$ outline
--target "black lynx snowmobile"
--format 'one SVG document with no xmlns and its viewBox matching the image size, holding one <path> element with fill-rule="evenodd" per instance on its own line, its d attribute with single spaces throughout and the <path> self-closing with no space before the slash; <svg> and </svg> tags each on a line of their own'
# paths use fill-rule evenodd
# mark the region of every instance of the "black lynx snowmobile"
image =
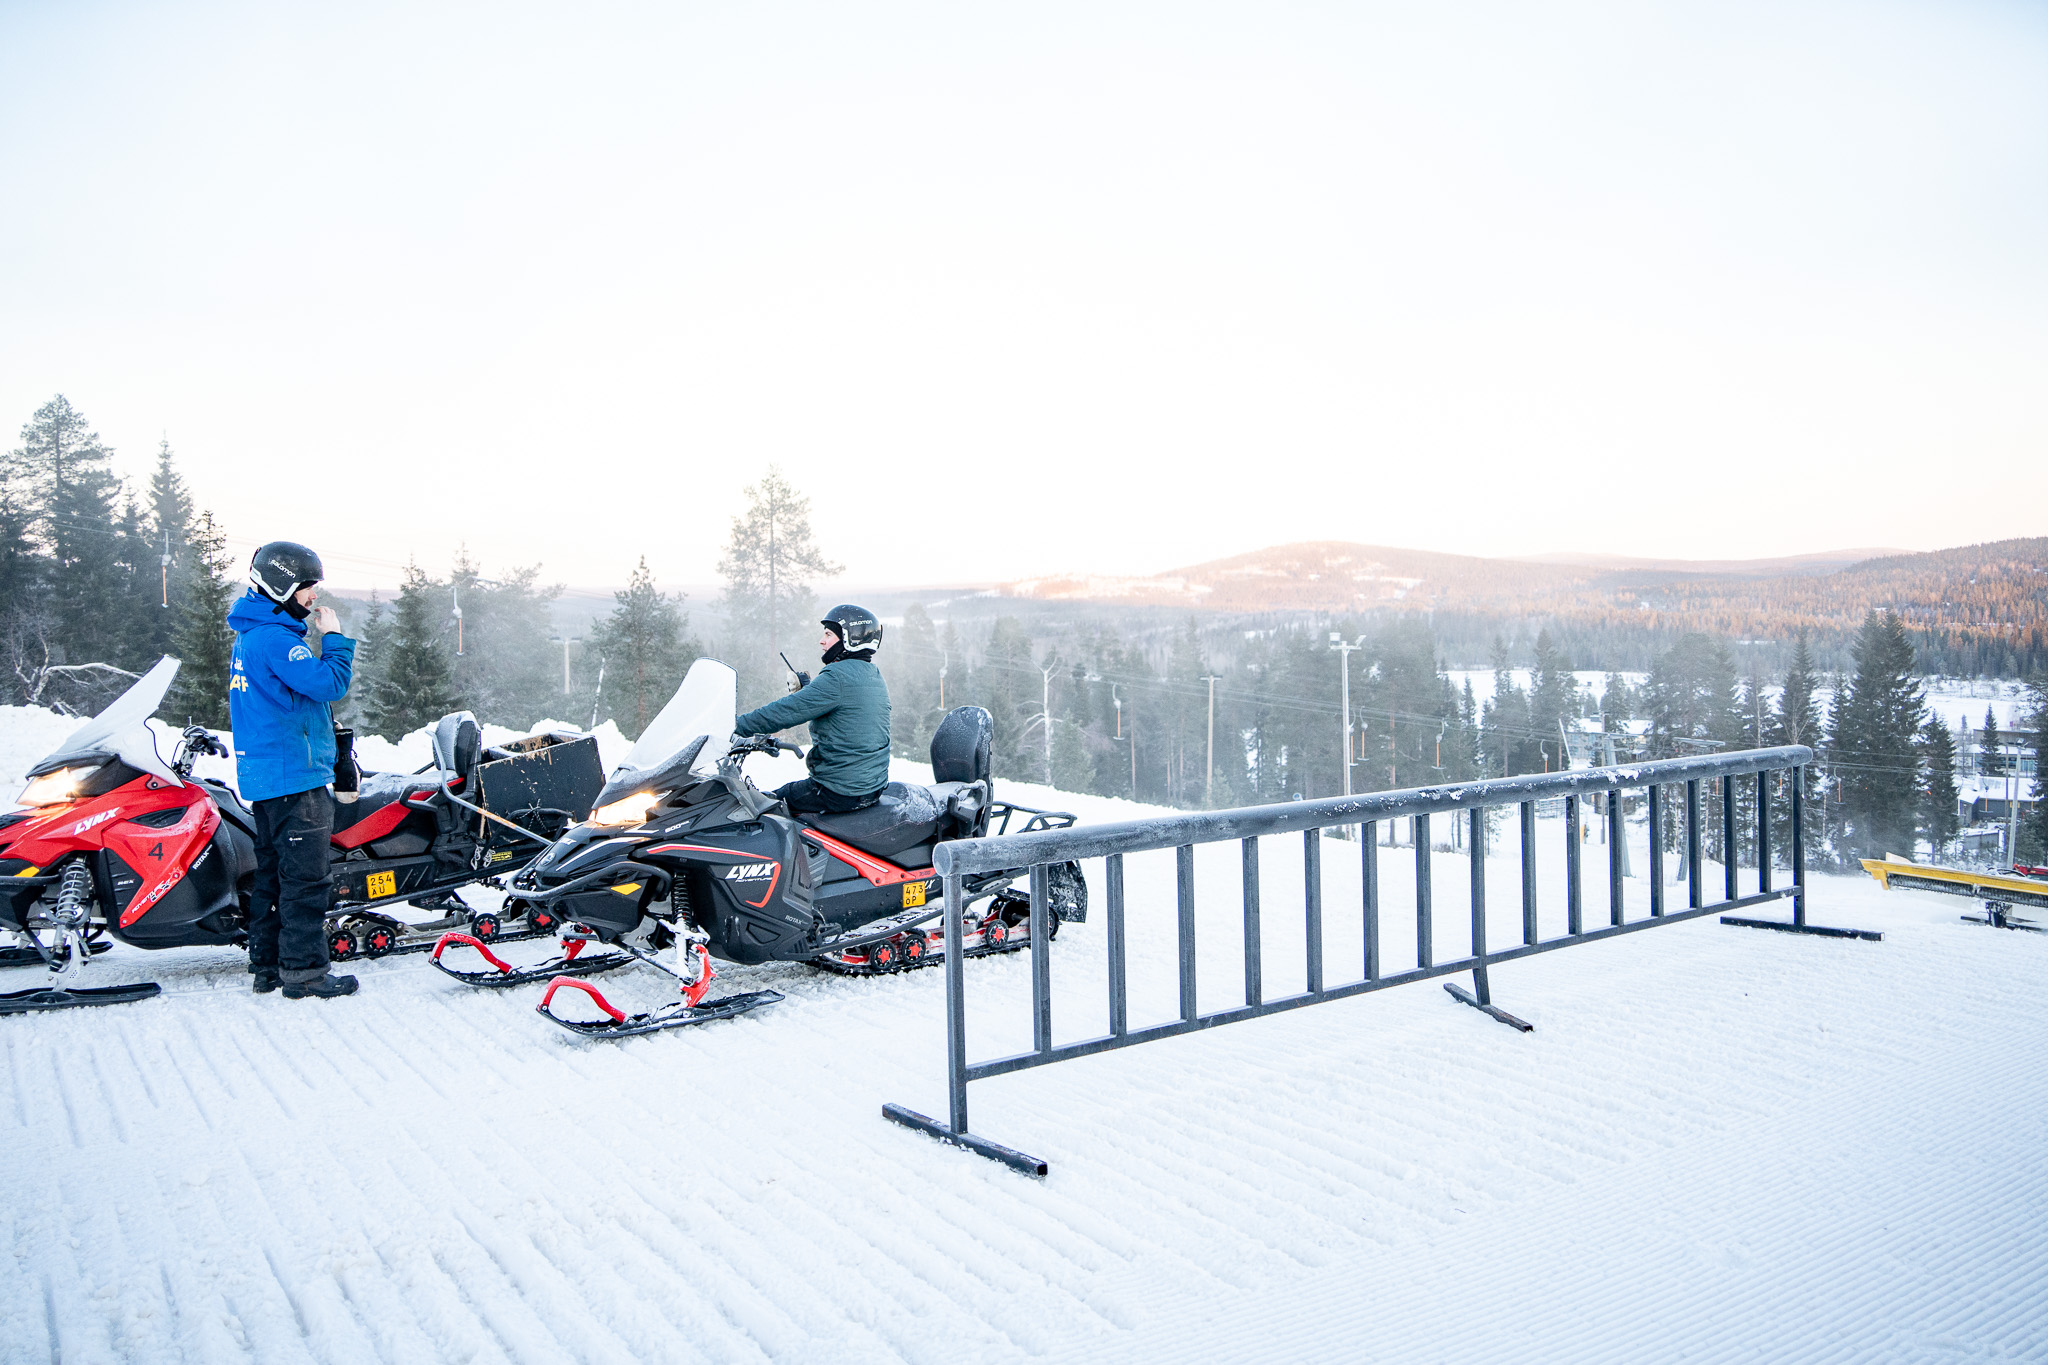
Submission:
<svg viewBox="0 0 2048 1365">
<path fill-rule="evenodd" d="M 434 951 L 435 966 L 464 982 L 490 987 L 549 981 L 538 1012 L 585 1036 L 623 1036 L 729 1017 L 783 998 L 772 990 L 706 1000 L 714 957 L 743 965 L 799 960 L 849 974 L 873 974 L 928 965 L 943 956 L 942 935 L 929 927 L 944 912 L 931 852 L 939 841 L 1002 832 L 1064 827 L 1075 817 L 992 801 L 989 758 L 991 719 L 980 707 L 957 708 L 943 720 L 931 743 L 934 786 L 889 783 L 877 805 L 853 813 L 791 815 L 781 801 L 758 790 L 741 769 L 748 755 L 796 749 L 774 738 L 732 738 L 736 679 L 724 664 L 701 659 L 601 793 L 592 819 L 572 829 L 513 880 L 507 908 L 517 901 L 562 920 L 562 955 L 536 967 L 516 970 L 469 936 L 451 932 Z M 1028 947 L 1029 895 L 1012 888 L 1019 871 L 974 877 L 966 883 L 965 955 L 982 955 Z M 677 978 L 681 999 L 649 1013 L 627 1016 L 581 978 L 637 961 Z M 1085 917 L 1087 891 L 1078 866 L 1067 863 L 1049 877 L 1053 924 Z M 589 1022 L 557 1015 L 551 1003 L 564 988 L 587 996 L 604 1017 Z M 457 946 L 481 953 L 487 967 L 465 971 L 445 959 Z M 593 942 L 610 950 L 584 954 Z"/>
<path fill-rule="evenodd" d="M 144 948 L 242 944 L 255 865 L 253 815 L 228 785 L 192 773 L 198 756 L 227 754 L 220 740 L 200 726 L 187 727 L 166 764 L 148 724 L 180 667 L 167 657 L 30 771 L 20 810 L 0 815 L 0 930 L 12 931 L 16 944 L 0 948 L 0 966 L 45 965 L 68 980 L 113 939 Z M 438 771 L 433 778 L 371 775 L 356 803 L 340 805 L 332 848 L 337 874 L 334 907 L 328 918 L 330 948 L 338 958 L 426 948 L 449 926 L 464 924 L 477 939 L 502 936 L 497 917 L 460 911 L 424 927 L 396 913 L 407 902 L 432 910 L 460 905 L 455 888 L 515 870 L 588 811 L 602 779 L 594 739 L 544 734 L 501 750 L 483 748 L 474 719 L 463 713 L 444 719 L 436 736 Z M 157 986 L 33 990 L 0 996 L 0 1015 L 147 998 Z M 524 937 L 554 930 L 546 916 L 524 926 Z"/>
</svg>

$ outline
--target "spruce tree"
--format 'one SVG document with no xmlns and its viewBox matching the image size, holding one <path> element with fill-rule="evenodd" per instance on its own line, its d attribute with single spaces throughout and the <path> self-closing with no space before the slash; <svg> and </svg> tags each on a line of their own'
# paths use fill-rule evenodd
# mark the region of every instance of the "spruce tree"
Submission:
<svg viewBox="0 0 2048 1365">
<path fill-rule="evenodd" d="M 1933 857 L 1940 862 L 1957 833 L 1959 821 L 1954 740 L 1947 726 L 1936 716 L 1930 716 L 1921 730 L 1921 755 L 1927 777 L 1921 812 L 1921 828 L 1928 840 Z"/>
<path fill-rule="evenodd" d="M 2022 826 L 2019 849 L 2024 860 L 2034 864 L 2048 862 L 2048 675 L 2037 674 L 2027 685 L 2028 703 L 2025 742 L 2032 752 L 2035 762 L 2035 773 L 2029 793 L 2032 807 Z"/>
<path fill-rule="evenodd" d="M 156 468 L 150 479 L 145 516 L 139 589 L 144 605 L 141 612 L 148 655 L 173 652 L 172 642 L 181 633 L 181 607 L 202 567 L 195 563 L 192 545 L 194 510 L 189 490 L 176 467 L 167 439 L 160 442 Z"/>
<path fill-rule="evenodd" d="M 726 585 L 723 604 L 727 620 L 727 658 L 740 676 L 742 706 L 753 696 L 781 690 L 775 681 L 784 677 L 779 653 L 788 652 L 794 662 L 809 653 L 815 634 L 813 579 L 841 572 L 813 543 L 808 502 L 772 465 L 759 482 L 746 488 L 747 511 L 732 521 L 727 548 L 717 568 Z"/>
<path fill-rule="evenodd" d="M 404 581 L 393 610 L 386 658 L 375 667 L 373 682 L 364 697 L 364 717 L 373 731 L 393 740 L 430 725 L 457 707 L 452 674 L 453 642 L 450 638 L 447 585 L 433 580 L 415 564 L 407 564 Z"/>
<path fill-rule="evenodd" d="M 701 650 L 696 640 L 689 636 L 680 596 L 671 598 L 659 592 L 643 555 L 631 577 L 628 588 L 615 594 L 616 605 L 610 616 L 595 629 L 593 643 L 603 659 L 604 679 L 600 706 L 627 737 L 637 739 L 672 696 Z"/>
<path fill-rule="evenodd" d="M 229 725 L 228 689 L 235 636 L 225 618 L 239 594 L 235 556 L 227 548 L 225 535 L 209 511 L 202 513 L 190 527 L 187 549 L 189 564 L 184 590 L 173 609 L 175 627 L 169 651 L 182 662 L 165 710 L 168 716 L 218 729 Z"/>
<path fill-rule="evenodd" d="M 1919 739 L 1927 710 L 1914 673 L 1914 652 L 1896 615 L 1872 611 L 1865 619 L 1854 650 L 1856 672 L 1838 706 L 1831 744 L 1831 769 L 1842 785 L 1843 848 L 1851 859 L 1880 858 L 1891 852 L 1910 853 L 1914 844 L 1921 792 Z"/>
<path fill-rule="evenodd" d="M 59 630 L 69 664 L 133 661 L 143 643 L 133 638 L 130 590 L 134 582 L 119 523 L 120 482 L 111 470 L 112 452 L 61 393 L 38 409 L 21 431 L 21 445 L 11 456 L 24 473 L 33 502 L 32 533 L 46 554 L 47 606 Z"/>
<path fill-rule="evenodd" d="M 373 588 L 363 615 L 353 659 L 351 690 L 332 709 L 337 722 L 373 734 L 377 728 L 370 720 L 370 698 L 375 695 L 389 655 L 392 630 L 392 612 Z"/>
<path fill-rule="evenodd" d="M 892 752 L 898 756 L 922 762 L 928 758 L 930 739 L 940 718 L 938 705 L 939 671 L 942 661 L 936 629 L 924 605 L 914 602 L 906 609 L 901 625 L 890 629 L 887 647 L 878 652 L 877 661 L 887 680 L 892 706 Z"/>
<path fill-rule="evenodd" d="M 1769 746 L 1802 745 L 1819 748 L 1824 734 L 1816 692 L 1816 678 L 1806 637 L 1802 632 L 1795 641 L 1792 658 L 1766 728 L 1766 741 Z M 1809 860 L 1821 856 L 1822 806 L 1826 790 L 1818 761 L 1802 769 L 1805 851 Z M 1777 860 L 1789 864 L 1792 835 L 1790 793 L 1784 792 L 1774 799 L 1772 840 Z"/>
<path fill-rule="evenodd" d="M 2000 732 L 1994 710 L 1988 706 L 1979 739 L 1979 760 L 1977 766 L 1978 773 L 1985 778 L 1998 778 L 2004 776 L 2006 769 L 2006 760 L 2000 749 L 2005 741 Z"/>
<path fill-rule="evenodd" d="M 550 605 L 562 592 L 560 585 L 538 586 L 538 567 L 517 568 L 499 578 L 486 578 L 465 551 L 459 553 L 450 578 L 451 608 L 458 599 L 462 610 L 462 652 L 453 658 L 453 686 L 462 706 L 493 722 L 519 729 L 537 720 L 556 706 L 560 694 L 557 656 L 550 643 Z"/>
</svg>

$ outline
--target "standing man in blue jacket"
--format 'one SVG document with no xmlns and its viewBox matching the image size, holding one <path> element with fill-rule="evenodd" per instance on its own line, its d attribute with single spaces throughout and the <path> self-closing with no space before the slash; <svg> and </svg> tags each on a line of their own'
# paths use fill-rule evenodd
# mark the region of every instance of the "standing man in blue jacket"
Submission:
<svg viewBox="0 0 2048 1365">
<path fill-rule="evenodd" d="M 229 703 L 240 795 L 255 812 L 257 870 L 249 910 L 249 954 L 255 992 L 282 989 L 287 999 L 349 995 L 357 991 L 356 977 L 331 975 L 324 924 L 331 897 L 329 853 L 334 811 L 331 784 L 337 755 L 330 704 L 344 696 L 351 682 L 355 641 L 341 634 L 334 610 L 315 604 L 323 569 L 316 553 L 294 542 L 271 542 L 255 552 L 250 572 L 251 590 L 232 607 L 226 620 L 238 636 L 232 657 Z M 322 634 L 318 656 L 306 642 L 308 617 Z"/>
<path fill-rule="evenodd" d="M 767 734 L 809 723 L 813 742 L 807 760 L 812 777 L 784 785 L 775 792 L 792 813 L 846 813 L 874 805 L 888 781 L 891 708 L 886 684 L 873 660 L 882 638 L 882 626 L 872 613 L 851 603 L 835 607 L 820 621 L 825 630 L 819 641 L 825 667 L 815 679 L 797 674 L 798 691 L 736 718 L 736 733 L 745 736 Z"/>
</svg>

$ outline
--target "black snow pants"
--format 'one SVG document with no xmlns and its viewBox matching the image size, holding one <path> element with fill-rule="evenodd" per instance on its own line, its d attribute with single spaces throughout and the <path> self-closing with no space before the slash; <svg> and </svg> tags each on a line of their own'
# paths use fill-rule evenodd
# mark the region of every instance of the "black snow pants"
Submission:
<svg viewBox="0 0 2048 1365">
<path fill-rule="evenodd" d="M 773 795 L 782 799 L 792 814 L 811 813 L 848 813 L 872 806 L 880 799 L 880 791 L 861 796 L 846 796 L 807 778 L 786 784 L 774 791 Z"/>
<path fill-rule="evenodd" d="M 277 966 L 283 982 L 310 982 L 327 975 L 329 960 L 324 924 L 331 897 L 330 842 L 333 825 L 333 798 L 326 787 L 254 802 L 257 868 L 249 908 L 249 957 L 252 968 Z"/>
</svg>

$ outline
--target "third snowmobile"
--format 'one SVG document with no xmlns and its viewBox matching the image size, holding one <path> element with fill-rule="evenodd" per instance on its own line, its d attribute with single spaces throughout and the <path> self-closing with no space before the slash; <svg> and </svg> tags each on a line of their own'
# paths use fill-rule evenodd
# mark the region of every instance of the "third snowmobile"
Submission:
<svg viewBox="0 0 2048 1365">
<path fill-rule="evenodd" d="M 791 815 L 782 801 L 757 789 L 741 770 L 747 756 L 796 748 L 774 738 L 732 738 L 736 692 L 734 670 L 713 660 L 699 660 L 600 794 L 591 819 L 575 827 L 513 879 L 507 903 L 541 907 L 563 920 L 561 956 L 535 968 L 516 970 L 468 936 L 451 933 L 434 949 L 435 965 L 471 985 L 506 985 L 549 979 L 539 1010 L 557 1024 L 589 1036 L 615 1036 L 720 1019 L 782 998 L 772 990 L 706 1002 L 713 956 L 742 965 L 795 960 L 862 974 L 924 965 L 940 956 L 940 936 L 927 927 L 943 912 L 931 853 L 939 841 L 998 832 L 1065 827 L 1075 816 L 992 801 L 989 757 L 991 718 L 981 707 L 958 707 L 945 717 L 931 740 L 934 786 L 890 783 L 875 805 L 852 813 Z M 1020 870 L 968 879 L 965 952 L 979 954 L 1027 947 L 1029 898 L 1014 888 Z M 627 1017 L 580 977 L 638 961 L 678 978 L 682 999 L 650 1013 Z M 1054 924 L 1085 917 L 1086 887 L 1077 864 L 1052 867 L 1048 882 Z M 552 999 L 564 988 L 585 994 L 607 1017 L 588 1023 L 555 1014 Z M 446 957 L 458 946 L 479 951 L 489 964 L 482 970 L 459 969 Z M 583 955 L 593 941 L 611 950 Z"/>
</svg>

